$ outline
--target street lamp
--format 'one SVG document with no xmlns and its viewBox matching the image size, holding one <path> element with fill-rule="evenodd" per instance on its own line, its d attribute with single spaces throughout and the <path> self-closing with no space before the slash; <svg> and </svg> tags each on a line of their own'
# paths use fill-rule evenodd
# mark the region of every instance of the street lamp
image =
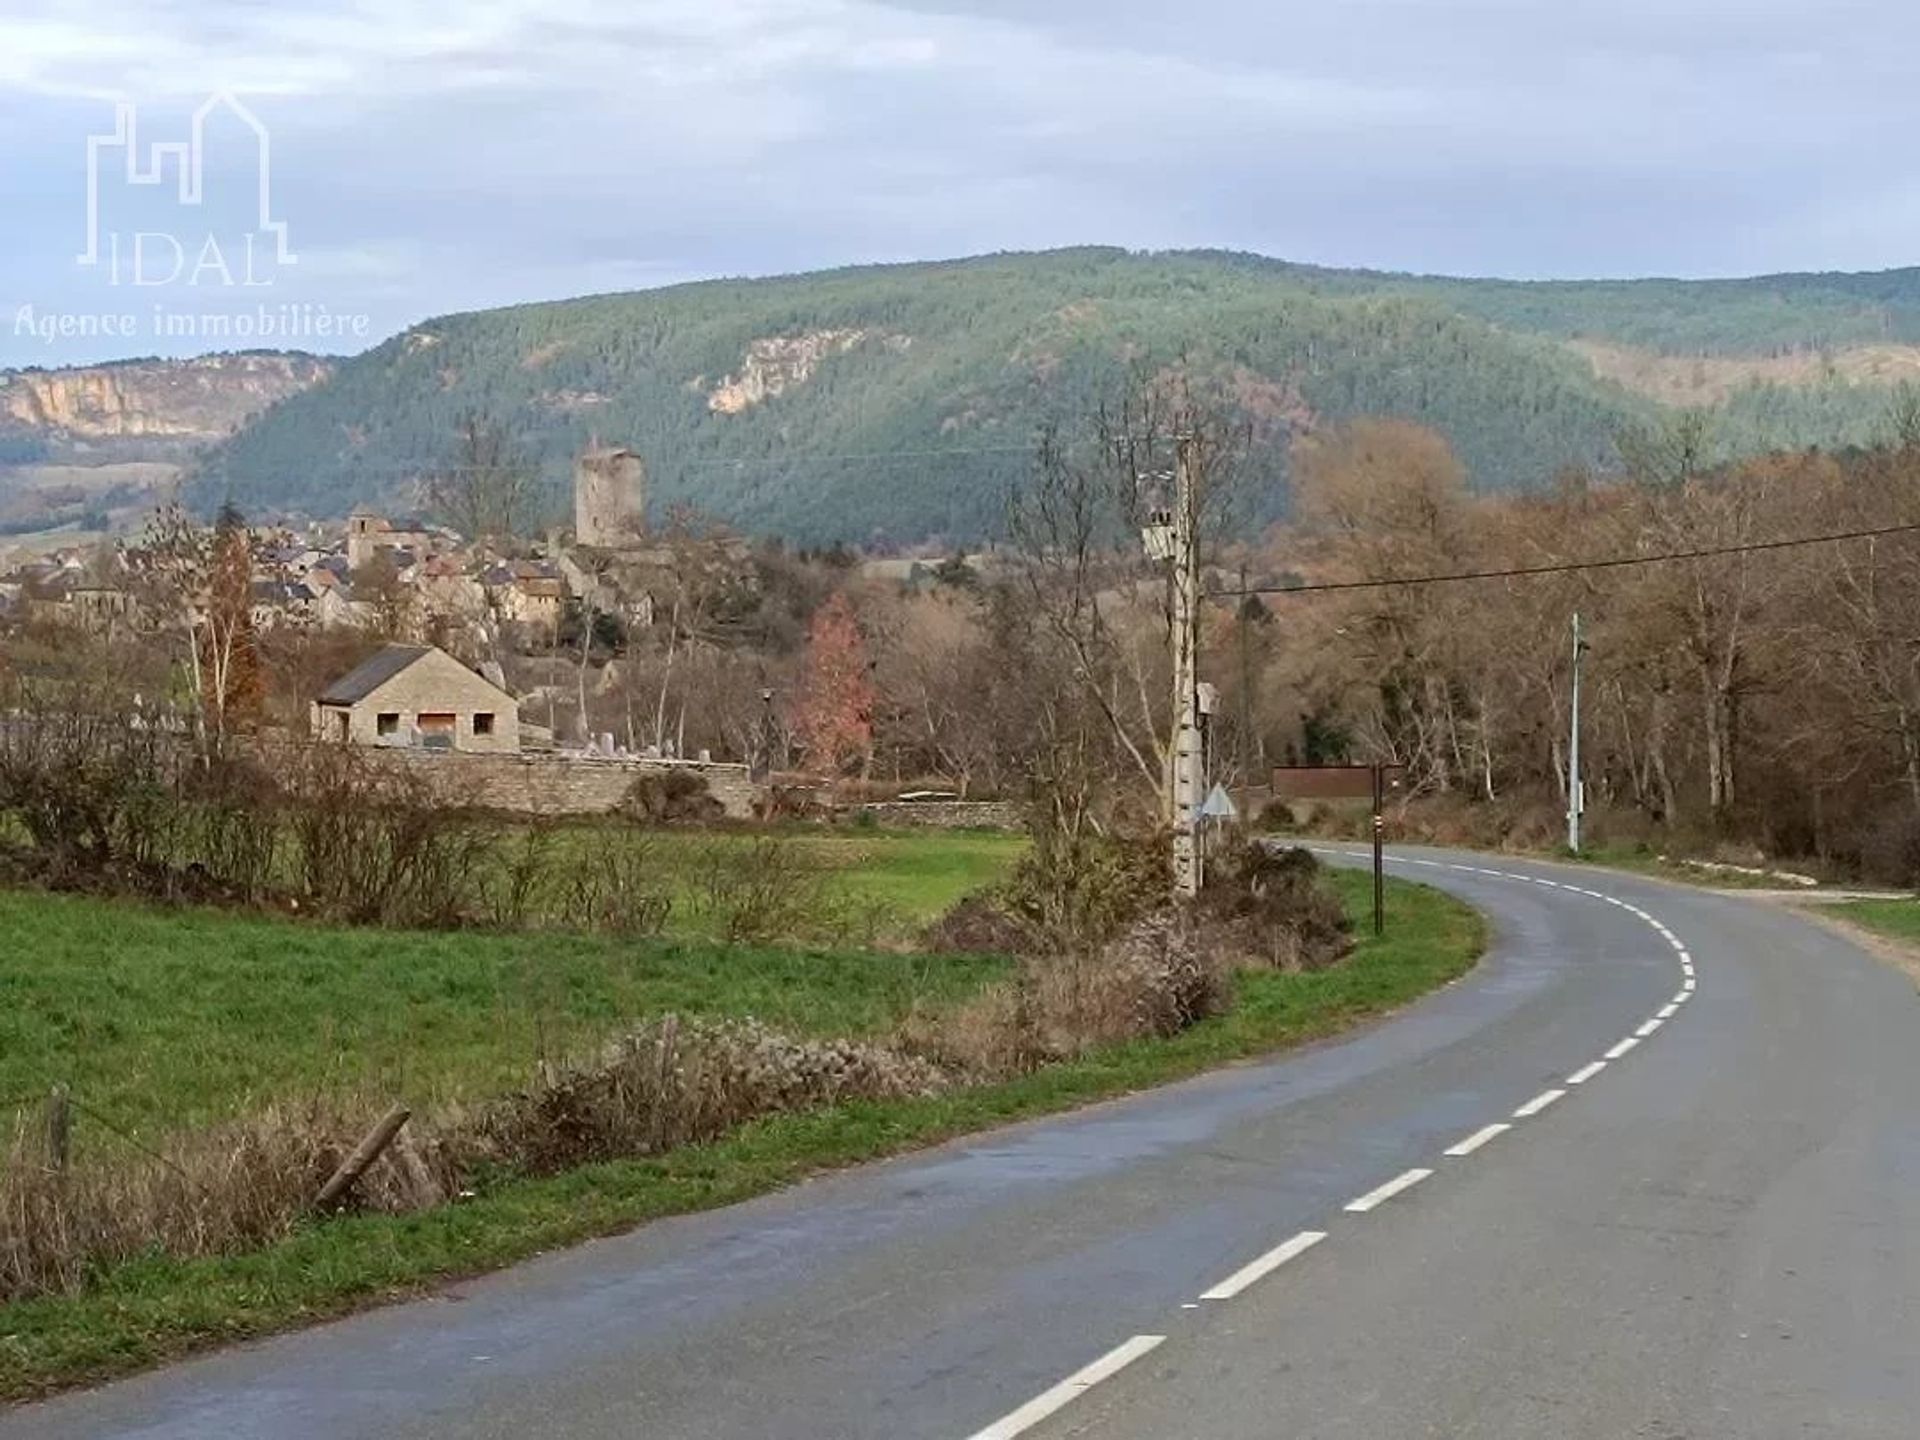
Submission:
<svg viewBox="0 0 1920 1440">
<path fill-rule="evenodd" d="M 760 778 L 765 779 L 771 776 L 773 768 L 773 739 L 775 732 L 773 720 L 773 688 L 763 687 L 760 693 L 763 707 L 761 719 L 761 743 L 758 748 L 761 755 L 762 773 Z"/>
</svg>

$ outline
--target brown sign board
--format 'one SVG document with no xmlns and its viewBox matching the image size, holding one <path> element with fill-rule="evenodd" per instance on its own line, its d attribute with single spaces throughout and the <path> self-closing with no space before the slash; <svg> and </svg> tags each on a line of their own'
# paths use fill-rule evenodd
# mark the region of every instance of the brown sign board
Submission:
<svg viewBox="0 0 1920 1440">
<path fill-rule="evenodd" d="M 1292 800 L 1319 799 L 1371 799 L 1374 793 L 1374 766 L 1348 765 L 1344 766 L 1275 766 L 1272 771 L 1272 793 L 1276 798 Z M 1403 766 L 1383 766 L 1382 781 L 1387 790 L 1397 786 L 1404 771 Z"/>
</svg>

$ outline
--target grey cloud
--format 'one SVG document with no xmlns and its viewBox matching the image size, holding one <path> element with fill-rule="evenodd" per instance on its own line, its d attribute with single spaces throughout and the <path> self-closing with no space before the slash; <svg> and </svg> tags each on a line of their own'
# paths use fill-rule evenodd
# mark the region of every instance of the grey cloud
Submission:
<svg viewBox="0 0 1920 1440">
<path fill-rule="evenodd" d="M 1902 0 L 1816 5 L 1777 0 L 1354 0 L 1340 4 L 962 0 L 667 0 L 620 6 L 577 0 L 485 0 L 477 5 L 111 2 L 83 32 L 56 5 L 22 2 L 32 38 L 0 62 L 0 203 L 14 221 L 0 237 L 0 363 L 86 356 L 17 342 L 3 323 L 20 302 L 78 305 L 90 294 L 70 268 L 79 146 L 117 92 L 189 106 L 195 86 L 243 89 L 272 127 L 285 212 L 315 262 L 297 278 L 299 297 L 372 314 L 380 334 L 441 311 L 694 277 L 1070 243 L 1237 246 L 1327 263 L 1533 276 L 1866 267 L 1920 258 L 1920 168 L 1892 140 L 1920 119 L 1907 70 L 1920 36 L 1920 14 Z"/>
</svg>

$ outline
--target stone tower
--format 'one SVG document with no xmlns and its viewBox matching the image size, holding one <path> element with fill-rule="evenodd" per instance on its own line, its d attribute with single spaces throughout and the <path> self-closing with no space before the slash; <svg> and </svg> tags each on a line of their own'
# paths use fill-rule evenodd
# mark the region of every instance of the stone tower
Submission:
<svg viewBox="0 0 1920 1440">
<path fill-rule="evenodd" d="M 580 545 L 615 549 L 633 542 L 644 530 L 645 468 L 639 456 L 628 449 L 596 446 L 585 451 L 576 459 L 574 471 L 575 539 Z"/>
</svg>

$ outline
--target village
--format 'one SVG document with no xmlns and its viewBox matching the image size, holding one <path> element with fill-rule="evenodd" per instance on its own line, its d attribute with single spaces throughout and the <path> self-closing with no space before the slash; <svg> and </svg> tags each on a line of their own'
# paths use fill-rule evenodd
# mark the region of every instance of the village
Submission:
<svg viewBox="0 0 1920 1440">
<path fill-rule="evenodd" d="M 244 614 L 220 621 L 217 577 L 188 598 L 196 654 L 243 644 L 266 673 L 254 687 L 217 680 L 221 709 L 234 691 L 236 728 L 276 738 L 346 742 L 427 775 L 446 803 L 526 812 L 603 813 L 617 806 L 637 775 L 677 771 L 699 776 L 717 814 L 740 819 L 837 803 L 835 779 L 864 742 L 863 780 L 871 780 L 872 700 L 859 676 L 836 736 L 826 741 L 796 713 L 809 705 L 796 662 L 805 623 L 827 598 L 821 584 L 848 580 L 907 594 L 942 583 L 972 583 L 974 563 L 786 557 L 682 514 L 649 528 L 645 464 L 633 450 L 593 444 L 573 464 L 573 525 L 533 538 L 468 536 L 437 520 L 356 506 L 343 520 L 201 530 L 177 516 L 172 542 L 198 534 L 209 578 L 218 576 L 220 544 L 246 557 Z M 16 557 L 0 573 L 0 623 L 77 633 L 106 644 L 161 638 L 179 594 L 158 542 L 145 537 Z M 1007 825 L 1014 808 L 991 799 L 969 803 L 940 779 L 859 787 L 856 801 L 912 823 Z M 792 622 L 773 636 L 757 612 L 770 607 Z"/>
</svg>

